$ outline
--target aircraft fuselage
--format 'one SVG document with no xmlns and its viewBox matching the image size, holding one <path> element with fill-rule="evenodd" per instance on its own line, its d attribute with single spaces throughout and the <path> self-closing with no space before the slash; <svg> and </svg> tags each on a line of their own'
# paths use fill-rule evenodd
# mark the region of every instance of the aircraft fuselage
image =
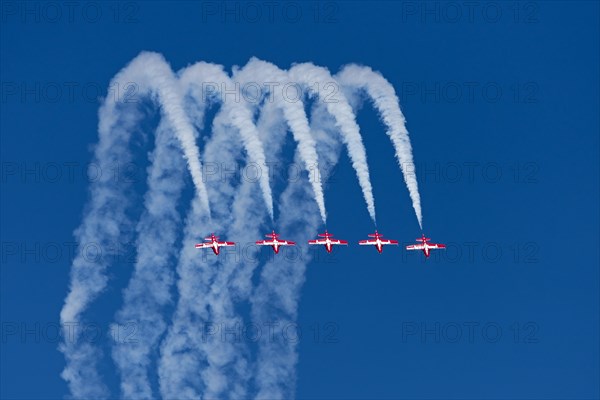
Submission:
<svg viewBox="0 0 600 400">
<path fill-rule="evenodd" d="M 273 245 L 271 246 L 276 254 L 280 253 L 279 252 L 279 245 L 277 241 L 275 240 Z"/>
</svg>

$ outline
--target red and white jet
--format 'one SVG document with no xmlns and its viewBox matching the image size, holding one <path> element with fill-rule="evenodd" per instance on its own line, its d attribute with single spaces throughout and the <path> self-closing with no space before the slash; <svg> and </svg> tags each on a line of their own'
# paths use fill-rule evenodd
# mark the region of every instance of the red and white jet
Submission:
<svg viewBox="0 0 600 400">
<path fill-rule="evenodd" d="M 219 237 L 214 235 L 214 232 L 210 237 L 206 237 L 205 239 L 206 243 L 200 243 L 195 245 L 195 248 L 200 248 L 198 249 L 207 248 L 211 248 L 216 256 L 219 254 L 219 247 L 235 246 L 235 242 L 220 242 L 218 241 Z"/>
<path fill-rule="evenodd" d="M 279 246 L 293 246 L 297 244 L 293 241 L 281 240 L 278 239 L 279 235 L 272 231 L 272 233 L 265 236 L 271 240 L 264 240 L 256 241 L 256 245 L 271 246 L 276 254 L 279 253 Z"/>
<path fill-rule="evenodd" d="M 347 241 L 336 239 L 334 239 L 332 234 L 328 233 L 326 229 L 325 234 L 318 234 L 318 236 L 325 239 L 308 240 L 309 245 L 324 245 L 328 253 L 331 253 L 332 249 L 332 245 L 347 245 L 348 243 Z"/>
<path fill-rule="evenodd" d="M 382 245 L 398 245 L 398 240 L 382 239 L 383 235 L 379 234 L 377 229 L 374 234 L 370 234 L 367 236 L 374 238 L 374 239 L 363 240 L 359 241 L 359 245 L 374 245 L 379 253 L 382 253 Z"/>
<path fill-rule="evenodd" d="M 427 259 L 430 255 L 430 249 L 445 249 L 446 247 L 444 244 L 428 243 L 431 239 L 426 237 L 423 233 L 422 238 L 416 238 L 416 242 L 422 242 L 419 244 L 406 246 L 406 250 L 422 250 Z"/>
</svg>

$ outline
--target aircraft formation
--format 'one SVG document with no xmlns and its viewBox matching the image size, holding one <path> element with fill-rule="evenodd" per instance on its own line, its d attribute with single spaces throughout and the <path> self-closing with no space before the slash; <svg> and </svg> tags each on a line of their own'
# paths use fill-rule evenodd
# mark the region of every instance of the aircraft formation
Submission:
<svg viewBox="0 0 600 400">
<path fill-rule="evenodd" d="M 318 234 L 318 238 L 313 240 L 308 241 L 308 245 L 323 245 L 328 253 L 331 253 L 334 245 L 348 245 L 348 241 L 336 239 L 326 229 L 325 233 Z M 270 246 L 277 255 L 281 246 L 295 246 L 296 242 L 280 239 L 278 234 L 273 230 L 272 233 L 264 235 L 269 239 L 256 241 L 256 245 L 263 246 Z M 382 253 L 384 245 L 398 245 L 398 240 L 385 239 L 377 230 L 372 234 L 368 234 L 369 239 L 359 241 L 358 245 L 372 245 L 377 249 L 378 253 Z M 406 246 L 406 250 L 421 250 L 424 254 L 426 258 L 429 258 L 431 249 L 445 249 L 446 245 L 437 243 L 429 243 L 431 239 L 426 237 L 423 233 L 421 238 L 416 238 L 417 244 Z M 219 241 L 219 237 L 213 234 L 205 238 L 205 242 L 196 244 L 195 247 L 199 249 L 211 249 L 218 256 L 220 247 L 235 246 L 235 242 Z"/>
</svg>

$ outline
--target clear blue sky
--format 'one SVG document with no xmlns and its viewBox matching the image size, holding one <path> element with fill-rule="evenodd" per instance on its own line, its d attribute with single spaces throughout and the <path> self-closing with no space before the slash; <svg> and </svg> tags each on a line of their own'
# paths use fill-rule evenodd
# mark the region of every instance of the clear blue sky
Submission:
<svg viewBox="0 0 600 400">
<path fill-rule="evenodd" d="M 160 51 L 176 70 L 201 59 L 231 68 L 256 56 L 286 68 L 293 62 L 310 61 L 335 71 L 348 62 L 362 63 L 382 72 L 398 91 L 411 135 L 418 172 L 426 234 L 449 245 L 448 251 L 427 261 L 394 248 L 378 256 L 374 250 L 355 247 L 339 250 L 331 261 L 310 264 L 301 298 L 299 323 L 306 335 L 299 345 L 297 398 L 598 398 L 599 394 L 599 63 L 599 7 L 597 2 L 558 2 L 480 3 L 472 10 L 461 2 L 346 2 L 277 4 L 271 17 L 265 3 L 257 3 L 260 16 L 240 2 L 238 14 L 219 14 L 217 2 L 86 3 L 72 10 L 60 2 L 54 10 L 39 2 L 28 2 L 28 9 L 15 2 L 2 2 L 1 53 L 2 260 L 1 279 L 2 346 L 0 398 L 61 398 L 68 390 L 60 375 L 65 361 L 53 336 L 67 288 L 70 259 L 68 252 L 86 202 L 88 185 L 81 177 L 82 166 L 91 160 L 91 145 L 97 141 L 97 95 L 104 95 L 111 77 L 142 50 Z M 368 153 L 381 233 L 407 243 L 420 234 L 393 151 L 375 112 L 365 105 L 357 117 Z M 343 157 L 326 193 L 330 232 L 355 242 L 373 229 L 347 156 Z M 95 306 L 101 322 L 111 322 L 129 272 L 115 269 L 110 300 Z M 119 393 L 109 354 L 103 362 L 113 394 Z M 310 337 L 315 323 L 322 330 L 318 342 Z M 74 163 L 74 181 L 68 180 L 66 163 Z M 64 176 L 51 183 L 56 165 Z M 326 343 L 325 330 L 335 340 Z M 24 166 L 34 171 L 22 175 Z"/>
</svg>

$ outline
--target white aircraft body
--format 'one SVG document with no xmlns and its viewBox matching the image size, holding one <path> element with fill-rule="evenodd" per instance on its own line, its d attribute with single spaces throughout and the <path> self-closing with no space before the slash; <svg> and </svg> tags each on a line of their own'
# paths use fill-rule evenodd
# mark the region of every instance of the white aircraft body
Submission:
<svg viewBox="0 0 600 400">
<path fill-rule="evenodd" d="M 431 239 L 426 237 L 423 233 L 422 238 L 417 238 L 416 241 L 421 243 L 414 245 L 410 245 L 406 246 L 406 250 L 422 250 L 426 258 L 430 257 L 430 249 L 445 249 L 446 247 L 444 244 L 428 243 Z"/>
<path fill-rule="evenodd" d="M 328 253 L 331 253 L 333 245 L 346 245 L 349 243 L 344 240 L 334 239 L 332 234 L 328 233 L 327 230 L 322 234 L 318 234 L 319 238 L 320 237 L 324 239 L 308 240 L 309 245 L 324 245 Z"/>
<path fill-rule="evenodd" d="M 382 253 L 383 245 L 398 245 L 398 240 L 383 239 L 383 235 L 379 234 L 377 229 L 374 234 L 369 234 L 368 236 L 374 239 L 363 240 L 359 241 L 359 245 L 374 245 L 379 253 Z"/>
<path fill-rule="evenodd" d="M 271 240 L 264 240 L 256 241 L 256 245 L 267 246 L 271 246 L 276 254 L 279 253 L 280 246 L 293 246 L 297 244 L 293 241 L 281 240 L 279 239 L 279 235 L 272 231 L 272 233 L 265 236 Z"/>
<path fill-rule="evenodd" d="M 203 249 L 210 248 L 212 249 L 215 255 L 218 255 L 220 251 L 219 250 L 220 247 L 235 246 L 235 242 L 218 242 L 219 237 L 214 235 L 214 233 L 209 237 L 205 238 L 206 243 L 200 243 L 195 245 L 195 248 Z"/>
</svg>

